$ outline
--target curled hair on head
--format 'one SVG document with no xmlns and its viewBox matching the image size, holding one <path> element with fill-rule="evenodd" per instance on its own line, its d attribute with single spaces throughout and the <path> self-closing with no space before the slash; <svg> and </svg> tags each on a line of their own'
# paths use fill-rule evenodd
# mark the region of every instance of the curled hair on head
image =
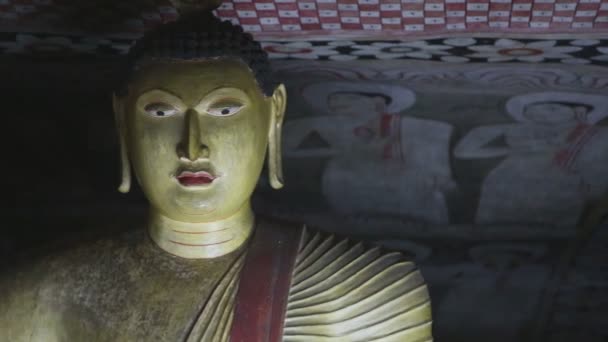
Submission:
<svg viewBox="0 0 608 342">
<path fill-rule="evenodd" d="M 147 33 L 135 43 L 129 52 L 126 73 L 127 77 L 121 87 L 123 91 L 132 75 L 139 65 L 147 61 L 166 61 L 220 59 L 232 59 L 241 61 L 251 70 L 262 92 L 267 96 L 271 96 L 278 84 L 273 77 L 267 53 L 263 50 L 261 46 L 249 33 L 245 33 L 240 26 L 221 20 L 208 11 L 190 13 L 182 17 L 177 21 L 162 25 Z"/>
</svg>

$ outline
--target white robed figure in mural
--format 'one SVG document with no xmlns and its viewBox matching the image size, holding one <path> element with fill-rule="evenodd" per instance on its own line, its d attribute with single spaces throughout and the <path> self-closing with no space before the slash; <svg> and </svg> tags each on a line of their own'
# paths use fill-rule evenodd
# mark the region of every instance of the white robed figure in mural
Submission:
<svg viewBox="0 0 608 342">
<path fill-rule="evenodd" d="M 558 226 L 571 226 L 576 224 L 587 200 L 599 197 L 607 190 L 608 154 L 608 141 L 605 129 L 594 125 L 608 115 L 608 96 L 562 92 L 542 92 L 515 96 L 506 103 L 506 111 L 517 123 L 475 127 L 456 146 L 454 152 L 456 157 L 465 159 L 505 157 L 486 177 L 482 185 L 476 220 L 477 224 L 508 223 L 529 223 L 550 224 Z"/>
<path fill-rule="evenodd" d="M 322 179 L 322 192 L 332 208 L 341 214 L 386 215 L 405 217 L 431 223 L 448 223 L 448 212 L 444 193 L 452 184 L 449 156 L 449 141 L 452 129 L 449 124 L 435 121 L 406 117 L 399 115 L 415 103 L 415 94 L 405 87 L 383 83 L 368 83 L 326 82 L 309 85 L 304 88 L 302 94 L 309 104 L 323 115 L 296 119 L 286 123 L 284 129 L 284 154 L 286 158 L 329 157 Z M 323 146 L 303 148 L 304 142 L 312 136 L 323 142 Z"/>
</svg>

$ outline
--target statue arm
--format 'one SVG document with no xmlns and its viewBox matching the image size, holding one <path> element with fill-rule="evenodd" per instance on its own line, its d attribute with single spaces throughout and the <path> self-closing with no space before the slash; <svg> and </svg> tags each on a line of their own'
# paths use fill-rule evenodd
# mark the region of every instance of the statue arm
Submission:
<svg viewBox="0 0 608 342">
<path fill-rule="evenodd" d="M 459 158 L 465 159 L 484 158 L 488 158 L 502 156 L 509 154 L 511 148 L 507 147 L 483 147 L 487 144 L 505 133 L 505 125 L 498 125 L 496 126 L 483 126 L 474 128 L 463 138 L 457 144 L 454 149 L 454 155 Z"/>
<path fill-rule="evenodd" d="M 430 298 L 424 281 L 418 269 L 400 253 L 386 253 L 379 248 L 337 239 L 332 235 L 309 234 L 298 255 L 289 297 L 284 332 L 284 341 L 395 341 L 403 342 L 412 341 L 432 341 L 432 324 Z"/>
</svg>

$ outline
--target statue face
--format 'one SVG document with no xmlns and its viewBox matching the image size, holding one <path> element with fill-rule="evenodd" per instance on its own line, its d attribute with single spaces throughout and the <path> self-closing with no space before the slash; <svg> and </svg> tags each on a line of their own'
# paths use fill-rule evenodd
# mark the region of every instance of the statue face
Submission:
<svg viewBox="0 0 608 342">
<path fill-rule="evenodd" d="M 124 114 L 125 138 L 130 158 L 141 187 L 154 208 L 173 220 L 196 222 L 206 222 L 228 217 L 247 204 L 256 184 L 263 165 L 273 113 L 273 97 L 264 97 L 250 69 L 235 61 L 209 60 L 186 62 L 153 64 L 138 70 L 128 89 L 128 95 L 120 100 Z"/>
<path fill-rule="evenodd" d="M 376 97 L 354 93 L 333 93 L 328 98 L 328 107 L 334 114 L 362 117 L 374 116 L 378 113 L 383 112 L 386 105 L 385 100 L 379 96 L 374 96 Z"/>
</svg>

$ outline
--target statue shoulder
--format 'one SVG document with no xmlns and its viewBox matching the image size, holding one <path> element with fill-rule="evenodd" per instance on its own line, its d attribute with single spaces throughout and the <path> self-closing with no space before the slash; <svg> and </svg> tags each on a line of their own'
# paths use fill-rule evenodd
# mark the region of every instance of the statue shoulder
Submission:
<svg viewBox="0 0 608 342">
<path fill-rule="evenodd" d="M 12 341 L 29 341 L 40 329 L 40 321 L 48 325 L 47 329 L 51 328 L 50 320 L 60 320 L 60 310 L 56 303 L 68 303 L 68 297 L 78 295 L 77 291 L 82 284 L 88 284 L 89 278 L 103 274 L 101 265 L 116 265 L 117 256 L 127 249 L 137 233 L 130 232 L 109 238 L 102 238 L 86 239 L 80 242 L 59 243 L 53 246 L 23 254 L 16 258 L 13 264 L 5 269 L 0 276 L 0 329 L 2 337 Z M 49 330 L 47 335 L 53 333 Z"/>
<path fill-rule="evenodd" d="M 352 341 L 432 341 L 431 327 L 432 323 L 430 299 L 424 279 L 414 263 L 398 252 L 386 251 L 379 247 L 318 232 L 305 231 L 295 264 L 291 289 L 289 294 L 284 333 L 285 341 L 294 341 L 315 339 L 321 341 L 347 340 Z"/>
<path fill-rule="evenodd" d="M 37 299 L 41 284 L 44 280 L 45 276 L 44 270 L 48 264 L 48 260 L 41 260 L 36 262 L 18 262 L 5 269 L 0 276 L 0 326 L 1 336 L 11 341 L 24 341 L 28 340 L 34 325 L 31 318 L 36 309 Z"/>
</svg>

